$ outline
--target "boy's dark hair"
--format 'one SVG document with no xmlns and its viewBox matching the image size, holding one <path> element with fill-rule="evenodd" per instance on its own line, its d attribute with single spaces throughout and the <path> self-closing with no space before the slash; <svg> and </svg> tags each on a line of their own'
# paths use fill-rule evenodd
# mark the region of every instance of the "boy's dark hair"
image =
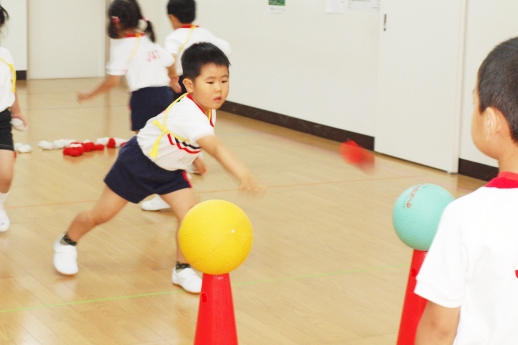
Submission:
<svg viewBox="0 0 518 345">
<path fill-rule="evenodd" d="M 2 27 L 9 18 L 8 12 L 0 5 L 0 27 Z"/>
<path fill-rule="evenodd" d="M 139 6 L 136 0 L 114 0 L 111 4 L 108 10 L 108 16 L 109 22 L 107 31 L 110 38 L 115 39 L 119 38 L 119 31 L 115 26 L 116 22 L 120 24 L 121 30 L 130 29 L 137 29 L 139 25 L 139 20 L 144 20 L 148 23 L 145 32 L 152 42 L 155 42 L 155 35 L 153 29 L 152 23 L 143 17 Z"/>
<path fill-rule="evenodd" d="M 189 24 L 195 21 L 196 7 L 195 0 L 169 0 L 167 6 L 167 10 L 168 14 L 175 16 L 180 22 L 184 24 Z"/>
<path fill-rule="evenodd" d="M 184 51 L 181 60 L 183 72 L 183 77 L 193 80 L 200 75 L 202 66 L 209 64 L 214 64 L 218 66 L 224 66 L 228 69 L 230 65 L 228 58 L 218 47 L 211 43 L 204 42 L 202 43 L 197 43 L 192 45 Z"/>
<path fill-rule="evenodd" d="M 479 111 L 482 112 L 489 107 L 493 107 L 499 110 L 505 117 L 508 123 L 513 141 L 518 142 L 518 37 L 502 42 L 490 52 L 481 65 L 478 71 L 477 89 L 480 102 Z"/>
</svg>

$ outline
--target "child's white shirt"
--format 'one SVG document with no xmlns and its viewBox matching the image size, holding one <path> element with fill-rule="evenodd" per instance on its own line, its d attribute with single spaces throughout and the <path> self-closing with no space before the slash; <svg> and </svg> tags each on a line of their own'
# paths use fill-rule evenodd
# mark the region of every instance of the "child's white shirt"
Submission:
<svg viewBox="0 0 518 345">
<path fill-rule="evenodd" d="M 178 75 L 183 75 L 183 70 L 181 64 L 181 58 L 185 50 L 192 45 L 196 43 L 205 42 L 212 43 L 224 52 L 228 56 L 231 52 L 229 43 L 226 41 L 217 37 L 205 28 L 194 25 L 192 29 L 190 24 L 189 26 L 180 27 L 167 36 L 165 40 L 165 49 L 167 52 L 176 56 L 176 71 Z"/>
<path fill-rule="evenodd" d="M 434 240 L 417 277 L 416 294 L 439 305 L 450 308 L 460 307 L 460 316 L 455 345 L 480 344 L 517 345 L 518 341 L 518 221 L 517 213 L 518 205 L 518 188 L 505 189 L 490 187 L 482 187 L 474 192 L 455 201 L 448 205 L 443 214 Z"/>
<path fill-rule="evenodd" d="M 15 94 L 12 90 L 13 81 L 13 77 L 12 72 L 8 64 L 13 64 L 13 59 L 11 54 L 9 50 L 0 46 L 0 58 L 4 60 L 5 62 L 0 61 L 0 112 L 10 107 L 14 104 L 15 98 Z"/>
<path fill-rule="evenodd" d="M 142 34 L 140 36 L 134 37 L 127 37 L 119 39 L 112 39 L 110 49 L 110 60 L 106 67 L 108 75 L 125 75 L 129 89 L 133 91 L 147 87 L 153 87 L 168 86 L 170 82 L 166 68 L 170 66 L 174 63 L 174 58 L 159 45 L 152 42 L 146 35 Z"/>
<path fill-rule="evenodd" d="M 209 116 L 194 102 L 189 94 L 157 116 L 150 119 L 137 135 L 137 141 L 144 154 L 157 165 L 163 169 L 172 171 L 181 169 L 184 170 L 191 164 L 201 151 L 199 146 L 197 140 L 204 137 L 214 135 L 214 127 L 216 120 L 216 110 L 209 110 Z M 159 138 L 158 151 L 158 157 L 152 157 L 151 153 L 153 146 Z M 167 114 L 166 119 L 166 127 L 168 132 L 160 138 L 165 114 Z"/>
</svg>

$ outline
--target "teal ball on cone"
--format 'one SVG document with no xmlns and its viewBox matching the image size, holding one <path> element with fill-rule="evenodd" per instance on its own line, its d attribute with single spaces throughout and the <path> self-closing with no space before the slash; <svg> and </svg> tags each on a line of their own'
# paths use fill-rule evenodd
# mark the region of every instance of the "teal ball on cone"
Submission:
<svg viewBox="0 0 518 345">
<path fill-rule="evenodd" d="M 407 189 L 397 199 L 393 209 L 392 218 L 394 228 L 398 236 L 405 244 L 414 249 L 427 252 L 433 240 L 442 214 L 447 205 L 454 200 L 453 195 L 443 188 L 437 185 L 431 184 L 418 184 Z"/>
</svg>

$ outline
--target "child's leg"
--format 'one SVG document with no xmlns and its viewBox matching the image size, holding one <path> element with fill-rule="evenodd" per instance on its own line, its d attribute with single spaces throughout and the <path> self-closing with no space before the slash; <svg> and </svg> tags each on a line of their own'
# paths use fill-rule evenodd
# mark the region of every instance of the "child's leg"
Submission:
<svg viewBox="0 0 518 345">
<path fill-rule="evenodd" d="M 175 268 L 173 269 L 172 280 L 173 284 L 181 286 L 186 292 L 197 294 L 201 292 L 202 280 L 190 266 L 184 256 L 178 242 L 178 231 L 185 215 L 196 203 L 192 189 L 186 188 L 162 196 L 165 201 L 169 203 L 173 211 L 178 218 L 178 224 L 176 232 L 176 254 L 177 262 Z"/>
<path fill-rule="evenodd" d="M 106 185 L 103 193 L 92 209 L 82 212 L 78 215 L 76 217 L 70 225 L 66 233 L 71 241 L 77 242 L 83 235 L 99 225 L 105 223 L 111 219 L 129 202 L 118 195 L 109 188 Z"/>
<path fill-rule="evenodd" d="M 197 202 L 196 202 L 193 191 L 189 188 L 186 188 L 161 196 L 164 201 L 165 201 L 171 206 L 172 210 L 178 219 L 178 223 L 176 231 L 176 246 L 177 250 L 176 255 L 177 261 L 181 263 L 188 263 L 184 256 L 178 243 L 178 231 L 185 215 L 191 208 L 195 206 Z"/>
<path fill-rule="evenodd" d="M 97 226 L 110 220 L 126 205 L 128 201 L 124 199 L 107 187 L 105 187 L 103 193 L 98 201 L 92 209 L 80 213 L 71 223 L 66 233 L 58 237 L 54 245 L 54 266 L 59 273 L 66 275 L 72 275 L 76 274 L 78 270 L 77 263 L 77 251 L 75 246 L 77 241 L 85 234 Z"/>
<path fill-rule="evenodd" d="M 14 165 L 15 159 L 14 152 L 9 150 L 0 150 L 0 233 L 8 230 L 10 225 L 10 221 L 5 210 L 4 205 L 8 193 L 11 185 L 14 173 Z"/>
</svg>

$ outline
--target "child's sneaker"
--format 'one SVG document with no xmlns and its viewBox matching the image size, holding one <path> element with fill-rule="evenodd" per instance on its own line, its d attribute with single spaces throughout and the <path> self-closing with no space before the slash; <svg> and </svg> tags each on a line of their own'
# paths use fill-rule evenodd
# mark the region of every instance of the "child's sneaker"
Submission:
<svg viewBox="0 0 518 345">
<path fill-rule="evenodd" d="M 74 275 L 78 272 L 77 260 L 77 250 L 75 246 L 70 245 L 61 243 L 61 240 L 64 236 L 64 234 L 58 237 L 54 244 L 54 252 L 53 263 L 56 270 L 61 274 L 69 276 Z"/>
<path fill-rule="evenodd" d="M 157 195 L 150 200 L 142 202 L 141 207 L 143 210 L 150 211 L 157 211 L 170 208 L 170 205 L 166 202 L 158 195 Z"/>
<path fill-rule="evenodd" d="M 176 266 L 173 270 L 172 279 L 173 284 L 177 285 L 183 288 L 187 292 L 194 294 L 199 294 L 201 291 L 202 283 L 201 279 L 192 268 L 185 268 L 178 272 L 177 273 Z"/>
<path fill-rule="evenodd" d="M 0 232 L 4 232 L 8 230 L 10 226 L 10 221 L 5 210 L 0 210 Z"/>
</svg>

